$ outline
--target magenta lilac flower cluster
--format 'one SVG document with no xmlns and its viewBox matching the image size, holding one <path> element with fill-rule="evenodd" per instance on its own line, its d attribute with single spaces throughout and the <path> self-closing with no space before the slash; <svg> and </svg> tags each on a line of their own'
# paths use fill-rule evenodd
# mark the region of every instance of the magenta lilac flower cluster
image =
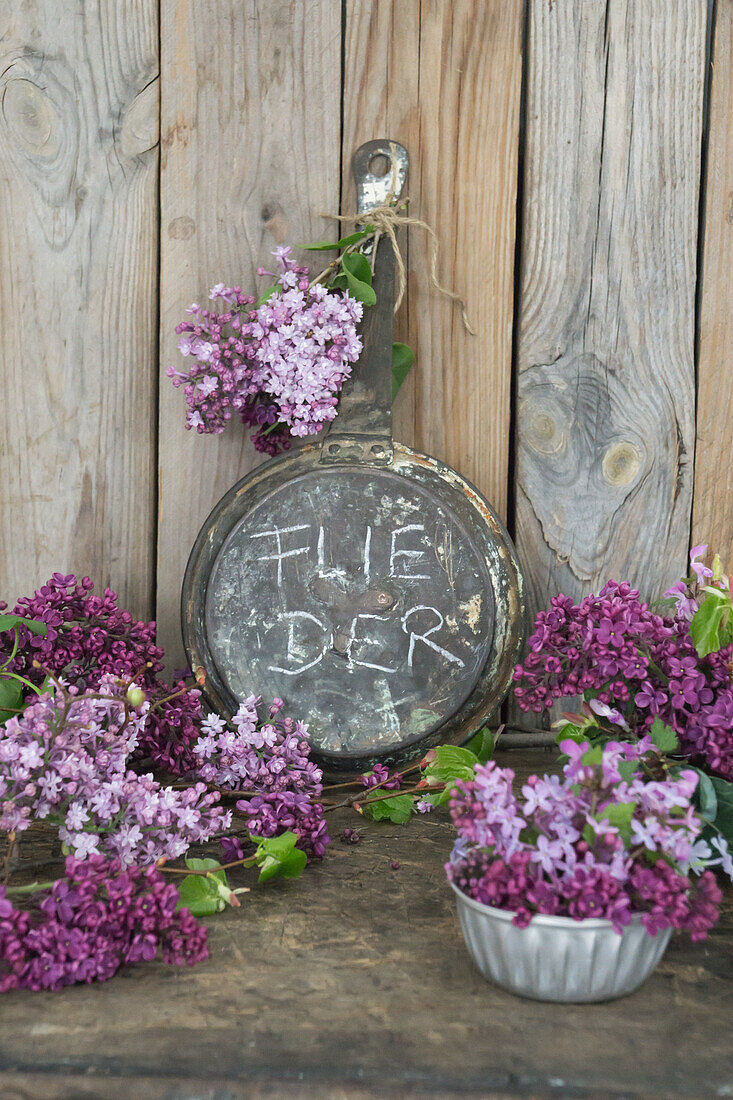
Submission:
<svg viewBox="0 0 733 1100">
<path fill-rule="evenodd" d="M 78 581 L 75 575 L 55 574 L 31 596 L 19 598 L 13 613 L 47 624 L 47 635 L 42 637 L 21 626 L 19 630 L 19 649 L 8 667 L 36 683 L 42 682 L 43 674 L 32 667 L 33 660 L 81 688 L 97 688 L 105 674 L 129 679 L 135 676 L 153 705 L 148 713 L 147 721 L 138 733 L 136 758 L 149 758 L 158 766 L 178 775 L 188 772 L 194 761 L 190 748 L 199 735 L 199 723 L 202 716 L 200 694 L 197 689 L 186 690 L 183 679 L 170 687 L 159 677 L 163 667 L 163 650 L 155 644 L 155 622 L 139 622 L 127 611 L 119 608 L 116 594 L 108 588 L 100 595 L 94 595 L 92 582 L 87 576 Z M 14 640 L 13 632 L 0 634 L 0 654 L 8 657 Z"/>
<path fill-rule="evenodd" d="M 221 433 L 235 412 L 244 423 L 256 429 L 253 438 L 256 449 L 272 455 L 288 448 L 292 437 L 316 434 L 336 415 L 338 395 L 363 347 L 355 329 L 362 316 L 362 304 L 345 292 L 329 290 L 319 282 L 309 283 L 308 268 L 297 266 L 290 256 L 291 248 L 275 249 L 279 273 L 263 272 L 277 278 L 276 290 L 259 306 L 239 288 L 216 284 L 208 296 L 225 307 L 220 313 L 192 304 L 187 311 L 193 318 L 176 326 L 180 353 L 192 363 L 185 372 L 169 367 L 167 373 L 176 387 L 183 387 L 187 405 L 186 426 L 200 433 Z"/>
<path fill-rule="evenodd" d="M 159 953 L 166 963 L 191 965 L 208 957 L 207 932 L 186 909 L 177 910 L 178 894 L 157 869 L 122 868 L 119 863 L 96 854 L 84 862 L 68 857 L 65 866 L 65 876 L 34 896 L 30 908 L 20 909 L 13 905 L 4 888 L 0 886 L 0 993 L 12 989 L 55 990 L 70 984 L 109 980 L 122 965 L 154 959 Z"/>
<path fill-rule="evenodd" d="M 389 790 L 396 790 L 401 788 L 401 777 L 398 775 L 394 775 L 390 778 L 388 769 L 384 764 L 377 763 L 372 770 L 362 775 L 360 779 L 362 785 L 369 789 L 372 789 L 378 786 L 382 789 Z"/>
<path fill-rule="evenodd" d="M 522 710 L 539 712 L 549 709 L 558 698 L 587 694 L 593 711 L 632 734 L 643 735 L 652 725 L 657 715 L 677 733 L 682 752 L 703 762 L 706 768 L 729 780 L 733 779 L 733 685 L 730 668 L 731 650 L 728 646 L 701 658 L 691 637 L 687 617 L 672 618 L 653 613 L 629 584 L 610 581 L 597 596 L 591 594 L 576 605 L 571 598 L 560 594 L 552 599 L 550 609 L 539 613 L 524 662 L 514 672 L 516 698 Z"/>
<path fill-rule="evenodd" d="M 218 805 L 220 795 L 207 792 L 203 782 L 183 790 L 162 786 L 150 775 L 139 775 L 128 769 L 128 760 L 147 717 L 147 702 L 135 713 L 117 693 L 120 682 L 105 674 L 97 693 L 80 694 L 75 686 L 43 694 L 0 728 L 0 829 L 17 834 L 27 829 L 34 820 L 46 821 L 58 828 L 60 839 L 79 860 L 102 852 L 119 860 L 122 865 L 152 863 L 163 857 L 180 857 L 189 846 L 229 827 L 231 814 Z"/>
<path fill-rule="evenodd" d="M 459 782 L 451 801 L 451 814 L 459 836 L 446 869 L 449 878 L 464 894 L 486 904 L 514 912 L 514 924 L 524 928 L 537 912 L 578 918 L 599 917 L 610 920 L 619 933 L 637 912 L 649 933 L 671 927 L 689 932 L 693 940 L 702 939 L 717 919 L 721 894 L 712 873 L 706 869 L 694 883 L 687 875 L 704 854 L 699 837 L 703 825 L 689 802 L 697 786 L 697 773 L 685 768 L 676 778 L 654 779 L 655 749 L 649 737 L 636 744 L 613 742 L 591 749 L 587 742 L 563 741 L 559 747 L 570 757 L 562 776 L 531 776 L 517 797 L 513 789 L 514 772 L 490 762 L 476 767 L 473 782 Z"/>
<path fill-rule="evenodd" d="M 330 840 L 322 806 L 317 800 L 322 792 L 322 772 L 311 759 L 306 725 L 289 717 L 278 717 L 284 705 L 282 700 L 275 698 L 264 721 L 258 714 L 259 698 L 252 695 L 242 702 L 232 721 L 232 729 L 216 714 L 209 715 L 202 723 L 202 736 L 192 750 L 198 761 L 195 775 L 210 784 L 246 792 L 246 796 L 236 803 L 237 810 L 246 817 L 250 834 L 262 837 L 272 837 L 289 830 L 298 835 L 298 846 L 311 858 L 321 858 Z M 236 859 L 243 857 L 237 838 L 228 838 L 224 848 L 229 858 Z"/>
</svg>

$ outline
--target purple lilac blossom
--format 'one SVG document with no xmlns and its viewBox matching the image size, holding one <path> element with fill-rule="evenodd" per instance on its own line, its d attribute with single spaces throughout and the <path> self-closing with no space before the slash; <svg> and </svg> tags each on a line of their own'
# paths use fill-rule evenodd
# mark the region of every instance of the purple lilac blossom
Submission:
<svg viewBox="0 0 733 1100">
<path fill-rule="evenodd" d="M 693 940 L 702 939 L 717 919 L 721 893 L 710 870 L 704 870 L 697 882 L 687 877 L 691 869 L 699 870 L 731 859 L 724 844 L 717 860 L 698 848 L 702 824 L 690 803 L 699 779 L 692 769 L 683 769 L 677 777 L 649 781 L 645 769 L 654 751 L 650 739 L 638 743 L 610 742 L 599 753 L 586 742 L 562 741 L 559 748 L 569 756 L 561 777 L 531 775 L 518 797 L 513 790 L 514 773 L 491 762 L 476 767 L 474 781 L 457 783 L 449 808 L 459 837 L 445 869 L 450 880 L 471 899 L 514 912 L 513 923 L 524 928 L 535 913 L 558 914 L 578 919 L 600 917 L 610 920 L 619 933 L 637 912 L 650 934 L 669 927 L 688 931 Z"/>
<path fill-rule="evenodd" d="M 276 291 L 257 307 L 253 298 L 242 294 L 241 288 L 216 284 L 208 298 L 223 303 L 223 312 L 212 312 L 195 303 L 186 310 L 193 318 L 178 325 L 175 331 L 182 337 L 177 347 L 190 364 L 185 372 L 169 367 L 167 373 L 176 387 L 183 386 L 187 404 L 186 427 L 201 433 L 221 433 L 234 413 L 256 430 L 252 440 L 257 450 L 273 455 L 288 448 L 292 437 L 316 434 L 336 416 L 337 396 L 363 348 L 356 329 L 364 307 L 346 292 L 328 290 L 321 283 L 309 283 L 308 269 L 293 262 L 290 248 L 280 247 L 274 252 L 279 268 L 277 274 L 260 270 L 276 279 Z"/>
<path fill-rule="evenodd" d="M 106 673 L 128 680 L 134 676 L 152 704 L 163 699 L 149 713 L 144 727 L 139 731 L 135 759 L 147 759 L 173 774 L 182 775 L 193 765 L 191 746 L 198 736 L 202 711 L 200 693 L 197 689 L 185 689 L 184 679 L 169 685 L 159 677 L 163 669 L 163 649 L 155 644 L 155 622 L 140 622 L 119 606 L 116 594 L 107 587 L 102 595 L 94 595 L 92 582 L 87 576 L 78 581 L 74 575 L 55 574 L 31 596 L 19 598 L 13 613 L 47 624 L 47 635 L 42 637 L 21 626 L 19 632 L 19 648 L 8 668 L 39 685 L 45 673 L 32 668 L 33 659 L 82 689 L 97 687 Z M 0 655 L 9 658 L 14 640 L 14 632 L 0 633 Z"/>
<path fill-rule="evenodd" d="M 599 594 L 588 596 L 576 605 L 569 596 L 554 596 L 549 609 L 538 614 L 525 659 L 514 671 L 515 695 L 521 709 L 538 713 L 550 709 L 557 699 L 590 693 L 594 698 L 596 713 L 604 706 L 619 713 L 631 732 L 639 737 L 650 729 L 657 715 L 678 734 L 681 751 L 724 779 L 733 780 L 733 683 L 730 670 L 731 646 L 700 659 L 689 632 L 689 623 L 683 616 L 674 619 L 652 613 L 630 584 L 609 581 Z"/>
<path fill-rule="evenodd" d="M 65 866 L 65 876 L 32 898 L 30 908 L 16 909 L 0 885 L 0 993 L 13 989 L 55 990 L 71 984 L 108 980 L 124 965 L 154 958 L 160 953 L 166 963 L 189 966 L 208 957 L 207 933 L 186 908 L 177 912 L 178 892 L 157 869 L 122 868 L 119 863 L 94 854 L 85 863 L 68 856 Z"/>
<path fill-rule="evenodd" d="M 265 722 L 260 717 L 257 709 L 261 699 L 251 695 L 242 702 L 232 720 L 232 729 L 217 715 L 209 715 L 202 723 L 202 736 L 192 749 L 197 762 L 194 774 L 209 784 L 247 792 L 247 796 L 236 803 L 237 811 L 246 817 L 250 833 L 262 837 L 271 837 L 291 829 L 298 837 L 298 846 L 312 859 L 322 857 L 330 841 L 322 805 L 317 801 L 322 792 L 322 772 L 310 758 L 307 726 L 288 717 L 277 717 L 284 706 L 282 699 L 274 699 Z M 235 844 L 230 844 L 229 851 L 236 851 Z"/>
<path fill-rule="evenodd" d="M 17 833 L 26 830 L 34 820 L 42 820 L 56 827 L 61 841 L 79 860 L 102 853 L 119 860 L 122 865 L 153 863 L 161 858 L 176 858 L 184 854 L 188 847 L 230 827 L 231 814 L 218 805 L 220 795 L 207 792 L 203 782 L 181 791 L 159 784 L 151 774 L 139 775 L 129 769 L 129 760 L 145 722 L 150 704 L 145 702 L 139 710 L 131 710 L 127 722 L 118 680 L 105 674 L 96 693 L 80 694 L 75 686 L 41 694 L 18 716 L 10 718 L 0 730 L 0 829 Z"/>
</svg>

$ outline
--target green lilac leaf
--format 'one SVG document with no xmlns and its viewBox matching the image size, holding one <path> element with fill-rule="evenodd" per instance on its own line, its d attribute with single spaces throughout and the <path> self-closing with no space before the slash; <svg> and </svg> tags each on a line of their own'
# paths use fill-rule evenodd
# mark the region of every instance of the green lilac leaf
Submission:
<svg viewBox="0 0 733 1100">
<path fill-rule="evenodd" d="M 353 297 L 367 306 L 373 306 L 376 302 L 376 295 L 371 285 L 371 270 L 368 260 L 358 252 L 342 256 L 342 263 L 349 290 Z"/>
<path fill-rule="evenodd" d="M 696 611 L 690 623 L 690 634 L 699 656 L 703 657 L 719 650 L 722 644 L 720 633 L 723 619 L 730 607 L 729 601 L 724 602 L 709 596 Z"/>
<path fill-rule="evenodd" d="M 218 861 L 210 858 L 194 858 L 192 857 L 185 860 L 186 867 L 190 870 L 199 871 L 205 871 L 222 882 L 226 882 L 226 873 Z"/>
<path fill-rule="evenodd" d="M 677 735 L 673 729 L 665 723 L 657 716 L 654 720 L 653 724 L 649 732 L 650 737 L 657 748 L 664 753 L 673 753 L 679 750 L 679 741 Z"/>
<path fill-rule="evenodd" d="M 20 681 L 13 677 L 4 677 L 0 679 L 0 723 L 4 723 L 14 716 L 15 712 L 20 710 L 23 705 L 23 687 Z"/>
<path fill-rule="evenodd" d="M 629 844 L 631 839 L 631 821 L 635 808 L 635 803 L 618 802 L 605 807 L 598 815 L 598 819 L 605 819 L 613 826 L 618 829 L 619 833 L 626 844 Z"/>
<path fill-rule="evenodd" d="M 388 820 L 394 823 L 403 824 L 411 819 L 413 806 L 413 795 L 404 794 L 385 799 L 381 799 L 368 804 L 362 804 L 362 812 L 365 817 L 371 820 Z"/>
<path fill-rule="evenodd" d="M 395 341 L 392 346 L 392 400 L 394 400 L 399 390 L 411 368 L 414 362 L 414 352 L 406 345 Z"/>
<path fill-rule="evenodd" d="M 718 809 L 718 801 L 716 791 L 711 778 L 704 772 L 699 769 L 694 768 L 698 776 L 698 785 L 696 793 L 696 799 L 698 807 L 699 816 L 707 823 L 711 823 L 715 821 Z"/>
<path fill-rule="evenodd" d="M 343 274 L 338 274 L 332 279 L 328 283 L 331 289 L 346 290 L 348 289 L 348 284 L 346 276 Z"/>
<path fill-rule="evenodd" d="M 260 297 L 256 301 L 253 308 L 256 309 L 266 302 L 275 294 L 281 290 L 281 285 L 277 283 L 266 289 Z"/>
<path fill-rule="evenodd" d="M 589 749 L 581 758 L 581 764 L 592 766 L 601 764 L 603 759 L 603 750 L 602 746 L 598 745 Z"/>
<path fill-rule="evenodd" d="M 626 782 L 630 782 L 638 769 L 638 762 L 635 760 L 623 760 L 618 762 L 617 767 L 622 780 Z"/>
<path fill-rule="evenodd" d="M 478 763 L 483 764 L 487 763 L 493 756 L 495 745 L 495 739 L 491 730 L 486 727 L 482 727 L 471 739 L 465 747 L 476 756 Z"/>
<path fill-rule="evenodd" d="M 224 908 L 225 902 L 219 895 L 216 881 L 207 878 L 199 875 L 191 875 L 184 878 L 179 888 L 179 900 L 176 909 L 187 908 L 195 916 L 199 917 L 211 915 L 220 911 Z"/>
<path fill-rule="evenodd" d="M 717 777 L 711 777 L 710 780 L 715 792 L 717 807 L 714 825 L 728 842 L 729 847 L 733 848 L 733 783 L 727 781 Z"/>
<path fill-rule="evenodd" d="M 361 282 L 370 287 L 372 286 L 373 274 L 370 262 L 361 252 L 353 252 L 342 257 L 342 265 L 346 273 L 352 275 Z"/>
<path fill-rule="evenodd" d="M 46 636 L 48 628 L 45 623 L 27 619 L 20 615 L 2 613 L 0 616 L 0 633 L 10 629 L 17 625 L 21 625 L 27 628 L 31 633 L 42 636 Z"/>
<path fill-rule="evenodd" d="M 568 739 L 578 743 L 582 743 L 588 740 L 585 728 L 569 723 L 568 723 L 558 732 L 555 738 L 555 742 L 558 746 L 564 740 Z"/>
<path fill-rule="evenodd" d="M 315 251 L 331 251 L 348 247 L 359 242 L 374 232 L 374 227 L 369 225 L 360 231 L 357 231 L 335 242 L 329 242 L 325 241 L 299 246 L 300 250 Z"/>
<path fill-rule="evenodd" d="M 270 838 L 262 838 L 255 835 L 250 837 L 256 845 L 255 858 L 260 869 L 259 881 L 264 882 L 276 877 L 297 878 L 305 867 L 307 859 L 305 852 L 296 847 L 298 838 L 293 832 L 288 831 L 278 836 Z"/>
</svg>

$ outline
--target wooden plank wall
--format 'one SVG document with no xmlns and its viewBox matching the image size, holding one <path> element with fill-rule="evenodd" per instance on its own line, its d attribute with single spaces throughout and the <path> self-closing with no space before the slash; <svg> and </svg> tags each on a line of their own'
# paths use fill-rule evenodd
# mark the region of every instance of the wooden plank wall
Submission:
<svg viewBox="0 0 733 1100">
<path fill-rule="evenodd" d="M 684 571 L 689 538 L 693 478 L 695 386 L 694 342 L 697 234 L 707 7 L 705 0 L 591 0 L 551 4 L 538 0 L 530 5 L 527 133 L 518 338 L 516 533 L 519 556 L 533 564 L 528 576 L 531 608 L 536 611 L 558 589 L 575 597 L 597 589 L 609 577 L 632 580 L 654 598 Z"/>
<path fill-rule="evenodd" d="M 154 605 L 155 451 L 158 189 L 158 25 L 156 0 L 100 0 L 81 4 L 51 0 L 0 3 L 0 357 L 3 385 L 0 461 L 0 592 L 7 601 L 34 589 L 54 571 L 88 573 L 101 585 L 111 584 L 140 615 L 151 616 Z"/>
<path fill-rule="evenodd" d="M 415 230 L 407 241 L 411 279 L 397 334 L 417 349 L 417 362 L 394 411 L 397 436 L 454 464 L 486 492 L 515 531 L 534 610 L 559 588 L 579 596 L 611 575 L 626 576 L 655 593 L 682 569 L 691 535 L 733 551 L 729 437 L 733 406 L 725 376 L 731 343 L 733 191 L 731 0 L 349 0 L 32 0 L 0 6 L 0 344 L 7 397 L 0 410 L 5 441 L 0 458 L 0 594 L 12 599 L 56 570 L 86 572 L 116 588 L 136 614 L 156 613 L 173 665 L 181 656 L 177 604 L 184 565 L 196 532 L 215 501 L 258 460 L 242 429 L 204 438 L 184 431 L 182 399 L 161 373 L 177 356 L 173 326 L 219 280 L 249 285 L 275 245 L 336 233 L 318 212 L 353 209 L 349 156 L 362 141 L 389 133 L 411 150 L 410 209 L 439 228 L 442 280 L 465 294 L 478 336 L 464 334 L 458 313 L 427 285 L 427 241 Z M 715 25 L 704 223 L 699 223 L 707 38 L 711 18 Z M 698 248 L 704 235 L 703 280 L 698 279 Z"/>
<path fill-rule="evenodd" d="M 693 517 L 693 544 L 708 543 L 718 548 L 729 570 L 733 570 L 733 454 L 730 449 L 733 436 L 733 387 L 730 382 L 733 365 L 733 0 L 718 0 L 714 23 L 713 76 L 711 86 L 707 173 L 704 214 L 704 242 L 701 285 L 698 376 L 697 451 Z"/>
</svg>

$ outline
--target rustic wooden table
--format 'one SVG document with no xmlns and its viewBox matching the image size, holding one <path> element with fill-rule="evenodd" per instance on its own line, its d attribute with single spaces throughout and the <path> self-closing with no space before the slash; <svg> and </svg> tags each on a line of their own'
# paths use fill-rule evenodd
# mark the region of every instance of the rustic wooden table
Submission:
<svg viewBox="0 0 733 1100">
<path fill-rule="evenodd" d="M 733 909 L 730 892 L 721 922 L 705 944 L 673 941 L 660 967 L 639 992 L 617 1002 L 588 1006 L 559 1006 L 518 999 L 487 983 L 473 967 L 464 947 L 442 865 L 451 846 L 451 827 L 444 813 L 404 825 L 360 823 L 339 810 L 333 821 L 334 842 L 324 862 L 293 883 L 279 883 L 244 897 L 242 907 L 210 920 L 211 960 L 188 971 L 150 963 L 126 970 L 108 983 L 47 994 L 10 993 L 1 1000 L 0 1095 L 4 1098 L 146 1098 L 228 1100 L 242 1096 L 368 1097 L 372 1096 L 631 1097 L 733 1097 L 733 1060 L 730 1037 L 733 1014 Z M 547 754 L 503 754 L 519 771 L 547 769 Z M 363 841 L 354 847 L 338 842 L 345 824 L 358 825 Z"/>
</svg>

